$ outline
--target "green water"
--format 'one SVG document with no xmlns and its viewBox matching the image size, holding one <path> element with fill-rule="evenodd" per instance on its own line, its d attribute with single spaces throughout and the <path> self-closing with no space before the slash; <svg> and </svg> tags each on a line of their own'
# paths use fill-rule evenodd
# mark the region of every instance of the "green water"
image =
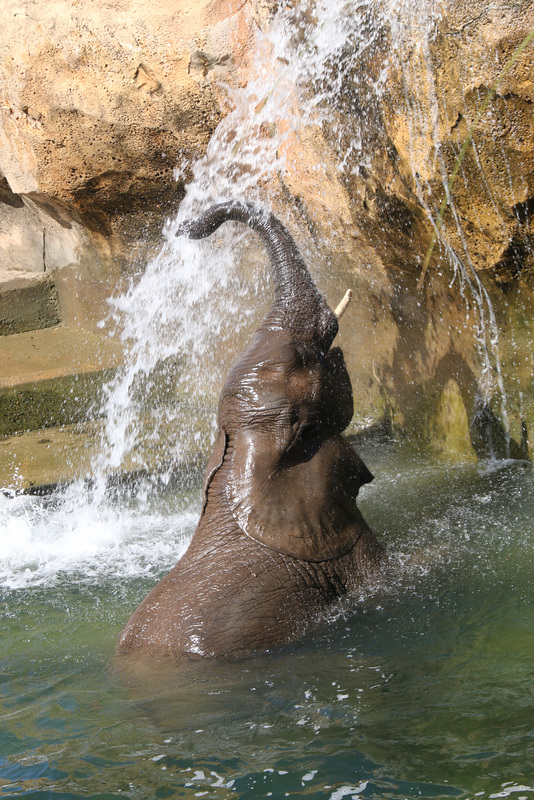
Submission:
<svg viewBox="0 0 534 800">
<path fill-rule="evenodd" d="M 0 685 L 0 794 L 5 797 L 58 798 L 280 798 L 298 796 L 309 798 L 534 798 L 534 616 L 532 593 L 534 538 L 533 477 L 531 467 L 509 464 L 493 470 L 442 467 L 384 448 L 369 447 L 364 456 L 377 477 L 362 495 L 361 509 L 399 563 L 393 586 L 378 588 L 340 609 L 292 649 L 236 663 L 191 664 L 171 674 L 157 671 L 134 683 L 118 677 L 112 666 L 114 645 L 121 626 L 155 580 L 172 564 L 184 543 L 173 544 L 173 530 L 181 524 L 190 535 L 198 501 L 171 495 L 118 505 L 104 514 L 81 502 L 75 510 L 28 500 L 16 507 L 7 500 L 2 509 L 4 535 L 19 531 L 21 546 L 5 547 Z M 75 537 L 81 539 L 66 559 L 63 550 Z"/>
</svg>

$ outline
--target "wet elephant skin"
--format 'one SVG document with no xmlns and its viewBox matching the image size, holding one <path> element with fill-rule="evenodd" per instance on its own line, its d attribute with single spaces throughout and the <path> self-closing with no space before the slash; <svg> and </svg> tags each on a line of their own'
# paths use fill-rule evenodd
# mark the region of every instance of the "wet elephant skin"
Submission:
<svg viewBox="0 0 534 800">
<path fill-rule="evenodd" d="M 198 527 L 184 556 L 139 605 L 119 637 L 118 654 L 213 657 L 234 656 L 277 647 L 302 635 L 308 625 L 338 598 L 360 588 L 381 570 L 384 552 L 354 503 L 361 485 L 373 479 L 370 472 L 342 434 L 353 415 L 352 389 L 341 350 L 331 346 L 338 330 L 338 320 L 319 293 L 291 236 L 273 215 L 254 206 L 229 202 L 214 206 L 202 216 L 181 226 L 177 234 L 203 239 L 227 220 L 239 220 L 260 234 L 269 254 L 274 281 L 274 302 L 248 347 L 231 369 L 221 393 L 218 414 L 219 434 L 205 474 L 203 508 Z"/>
</svg>

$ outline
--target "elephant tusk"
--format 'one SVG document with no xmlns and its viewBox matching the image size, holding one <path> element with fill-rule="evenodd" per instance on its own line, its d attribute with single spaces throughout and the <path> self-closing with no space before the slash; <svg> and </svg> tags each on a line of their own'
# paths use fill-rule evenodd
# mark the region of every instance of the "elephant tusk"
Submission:
<svg viewBox="0 0 534 800">
<path fill-rule="evenodd" d="M 335 315 L 339 320 L 344 313 L 352 297 L 352 290 L 348 289 L 343 298 L 339 304 L 336 308 L 334 312 Z"/>
</svg>

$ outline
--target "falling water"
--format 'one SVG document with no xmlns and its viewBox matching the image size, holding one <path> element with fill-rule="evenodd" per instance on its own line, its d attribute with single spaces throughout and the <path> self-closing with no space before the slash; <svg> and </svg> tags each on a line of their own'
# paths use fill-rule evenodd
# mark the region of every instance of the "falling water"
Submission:
<svg viewBox="0 0 534 800">
<path fill-rule="evenodd" d="M 406 95 L 405 101 L 409 111 L 407 118 L 410 132 L 411 154 L 411 169 L 418 200 L 432 224 L 450 265 L 452 275 L 450 288 L 457 282 L 461 296 L 466 300 L 468 316 L 473 309 L 476 318 L 474 332 L 481 368 L 478 387 L 480 394 L 479 405 L 487 410 L 496 402 L 506 438 L 506 455 L 509 459 L 511 441 L 507 394 L 502 369 L 499 328 L 492 300 L 472 261 L 469 246 L 450 185 L 451 175 L 443 154 L 439 134 L 440 106 L 435 74 L 432 68 L 430 47 L 436 34 L 441 17 L 439 3 L 424 3 L 418 4 L 417 13 L 407 21 L 395 4 L 391 6 L 392 16 L 391 27 L 394 39 L 397 43 L 397 64 L 402 68 L 405 88 L 418 81 L 399 55 L 411 47 L 419 54 L 419 61 L 413 59 L 408 63 L 423 63 L 425 79 L 424 99 Z M 417 161 L 418 141 L 426 137 L 434 144 L 427 158 L 435 159 L 439 167 L 444 195 L 447 199 L 447 206 L 452 216 L 457 236 L 462 249 L 455 248 L 432 204 L 432 189 L 420 176 L 421 165 Z M 476 162 L 486 187 L 488 200 L 500 215 L 479 159 L 475 137 L 471 143 Z M 491 458 L 502 458 L 502 454 L 491 453 Z M 424 281 L 424 266 L 419 289 Z M 458 160 L 463 156 L 458 148 Z M 489 441 L 490 452 L 493 444 Z"/>
<path fill-rule="evenodd" d="M 173 437 L 173 451 L 168 453 L 170 464 L 187 457 L 195 446 L 209 447 L 217 395 L 228 360 L 223 353 L 237 354 L 236 344 L 257 325 L 259 309 L 269 301 L 265 259 L 255 258 L 252 274 L 241 274 L 239 252 L 252 241 L 252 234 L 227 225 L 212 239 L 198 243 L 173 236 L 180 221 L 200 214 L 213 203 L 228 199 L 270 204 L 269 195 L 279 193 L 286 166 L 286 147 L 291 137 L 303 127 L 325 123 L 332 99 L 343 95 L 344 81 L 380 32 L 380 26 L 372 23 L 369 4 L 317 3 L 308 17 L 301 9 L 287 9 L 278 14 L 268 33 L 259 33 L 254 71 L 244 88 L 228 90 L 233 109 L 217 127 L 205 156 L 192 166 L 194 172 L 176 218 L 165 223 L 165 244 L 127 294 L 112 300 L 112 315 L 129 347 L 130 359 L 127 368 L 107 390 L 106 445 L 94 468 L 97 474 L 120 467 L 134 452 L 134 466 L 150 466 L 141 453 L 147 427 L 154 442 Z M 339 169 L 349 160 L 354 171 L 365 158 L 356 139 L 349 143 Z M 162 384 L 173 385 L 169 404 L 149 407 Z M 197 419 L 194 408 L 203 407 L 206 418 Z M 177 178 L 191 165 L 178 165 Z"/>
</svg>

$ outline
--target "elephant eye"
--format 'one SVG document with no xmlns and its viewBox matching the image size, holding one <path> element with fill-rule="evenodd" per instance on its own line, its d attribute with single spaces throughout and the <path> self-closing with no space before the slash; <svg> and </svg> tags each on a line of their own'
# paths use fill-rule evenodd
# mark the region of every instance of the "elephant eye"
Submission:
<svg viewBox="0 0 534 800">
<path fill-rule="evenodd" d="M 289 421 L 290 427 L 294 430 L 298 429 L 299 421 L 299 415 L 297 406 L 291 405 L 289 412 Z"/>
<path fill-rule="evenodd" d="M 301 425 L 298 431 L 298 434 L 295 441 L 305 442 L 316 438 L 321 429 L 321 424 L 316 420 L 311 420 Z"/>
<path fill-rule="evenodd" d="M 315 437 L 319 433 L 321 429 L 321 424 L 317 421 L 313 421 L 304 426 L 301 432 L 301 438 Z"/>
<path fill-rule="evenodd" d="M 316 355 L 315 350 L 308 345 L 299 341 L 294 344 L 294 350 L 300 364 L 304 367 L 311 365 L 316 359 Z"/>
</svg>

